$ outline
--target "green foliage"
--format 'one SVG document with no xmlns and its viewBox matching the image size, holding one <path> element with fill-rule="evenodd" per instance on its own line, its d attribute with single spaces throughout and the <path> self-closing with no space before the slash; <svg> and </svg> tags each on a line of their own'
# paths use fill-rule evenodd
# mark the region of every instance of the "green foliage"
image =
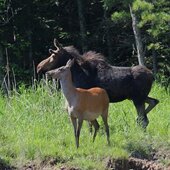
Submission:
<svg viewBox="0 0 170 170">
<path fill-rule="evenodd" d="M 161 48 L 161 44 L 157 42 L 158 43 L 150 43 L 147 48 L 148 48 L 148 50 L 154 49 L 157 50 Z"/>
<path fill-rule="evenodd" d="M 4 0 L 0 0 L 0 12 L 4 12 L 3 11 L 5 7 L 5 1 Z M 2 18 L 1 17 L 1 19 L 2 19 Z"/>
<path fill-rule="evenodd" d="M 154 6 L 152 3 L 147 2 L 144 0 L 137 0 L 135 1 L 134 1 L 133 5 L 133 9 L 135 12 L 138 11 L 149 11 L 147 12 L 151 11 L 150 12 L 153 10 Z"/>
<path fill-rule="evenodd" d="M 128 21 L 130 17 L 129 13 L 128 13 L 124 11 L 119 12 L 115 11 L 117 12 L 114 12 L 111 16 L 112 21 L 116 23 L 120 22 L 124 22 L 123 21 L 125 22 Z"/>
<path fill-rule="evenodd" d="M 150 27 L 146 30 L 149 34 L 155 38 L 157 38 L 168 32 L 169 32 L 169 24 L 168 24 L 170 20 L 170 14 L 168 8 L 167 9 L 169 2 L 164 1 L 162 2 L 161 0 L 153 3 L 144 1 L 145 0 L 135 0 L 133 4 L 133 9 L 136 13 L 137 11 L 141 17 L 141 19 L 139 25 L 141 27 L 143 27 L 149 24 L 150 24 Z"/>
<path fill-rule="evenodd" d="M 114 104 L 110 104 L 109 115 L 109 121 L 111 140 L 111 147 L 107 146 L 105 131 L 101 118 L 99 118 L 100 129 L 95 142 L 92 144 L 92 137 L 89 133 L 87 123 L 84 122 L 81 133 L 80 140 L 80 147 L 77 151 L 75 144 L 72 125 L 64 108 L 64 100 L 62 95 L 60 92 L 56 92 L 55 87 L 48 85 L 48 86 L 43 82 L 35 88 L 26 89 L 24 85 L 19 88 L 18 92 L 14 91 L 12 95 L 8 98 L 0 94 L 0 137 L 0 156 L 4 161 L 17 167 L 21 167 L 29 161 L 32 160 L 44 160 L 48 157 L 55 157 L 58 161 L 58 166 L 65 164 L 65 165 L 79 167 L 82 169 L 96 169 L 100 170 L 105 168 L 105 159 L 109 157 L 114 158 L 126 158 L 130 155 L 137 153 L 146 159 L 153 150 L 159 150 L 161 145 L 167 147 L 170 145 L 170 141 L 169 132 L 170 134 L 169 121 L 170 117 L 169 113 L 170 107 L 169 103 L 170 99 L 170 95 L 162 88 L 157 83 L 153 88 L 150 96 L 152 96 L 160 100 L 159 105 L 152 111 L 148 114 L 150 122 L 146 133 L 137 126 L 135 121 L 136 113 L 132 103 L 128 101 Z"/>
</svg>

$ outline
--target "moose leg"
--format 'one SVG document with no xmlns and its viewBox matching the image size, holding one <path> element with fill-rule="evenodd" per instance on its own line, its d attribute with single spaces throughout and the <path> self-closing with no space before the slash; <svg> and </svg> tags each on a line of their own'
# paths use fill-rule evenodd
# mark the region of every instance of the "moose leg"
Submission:
<svg viewBox="0 0 170 170">
<path fill-rule="evenodd" d="M 76 142 L 76 147 L 77 145 L 77 119 L 71 116 L 71 120 L 73 125 L 75 138 Z"/>
<path fill-rule="evenodd" d="M 79 141 L 80 133 L 83 121 L 82 119 L 78 119 L 78 125 L 76 135 L 76 143 L 77 149 L 79 146 Z"/>
<path fill-rule="evenodd" d="M 94 126 L 95 132 L 94 130 L 93 141 L 94 143 L 97 133 L 97 132 L 99 129 L 99 125 L 96 119 L 92 121 L 91 120 L 91 124 Z"/>
<path fill-rule="evenodd" d="M 146 128 L 149 123 L 149 119 L 148 121 L 147 114 L 145 112 L 145 104 L 143 103 L 139 104 L 135 104 L 136 109 L 137 111 L 138 117 L 137 118 L 137 122 L 142 128 L 146 129 Z"/>
<path fill-rule="evenodd" d="M 159 102 L 159 100 L 149 97 L 147 97 L 145 101 L 147 104 L 148 102 L 148 106 L 145 111 L 145 114 L 149 113 Z"/>
<path fill-rule="evenodd" d="M 105 126 L 105 130 L 106 132 L 108 145 L 110 145 L 110 138 L 109 127 L 107 117 L 108 119 L 108 109 L 101 115 Z"/>
</svg>

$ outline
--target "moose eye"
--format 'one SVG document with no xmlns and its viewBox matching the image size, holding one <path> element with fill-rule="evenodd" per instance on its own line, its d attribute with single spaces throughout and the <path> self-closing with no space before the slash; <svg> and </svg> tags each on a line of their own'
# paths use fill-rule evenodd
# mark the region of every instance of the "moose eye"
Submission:
<svg viewBox="0 0 170 170">
<path fill-rule="evenodd" d="M 60 67 L 59 71 L 63 71 L 65 69 L 61 68 Z"/>
</svg>

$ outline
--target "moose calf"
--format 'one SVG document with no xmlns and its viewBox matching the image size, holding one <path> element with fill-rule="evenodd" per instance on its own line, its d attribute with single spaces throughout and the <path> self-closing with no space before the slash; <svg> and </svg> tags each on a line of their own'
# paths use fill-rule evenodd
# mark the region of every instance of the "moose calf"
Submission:
<svg viewBox="0 0 170 170">
<path fill-rule="evenodd" d="M 109 145 L 110 144 L 109 135 L 109 128 L 107 118 L 108 118 L 109 98 L 106 91 L 104 89 L 97 87 L 88 89 L 76 88 L 74 86 L 72 81 L 72 77 L 70 69 L 74 61 L 75 60 L 69 60 L 65 66 L 60 67 L 60 68 L 49 71 L 46 73 L 47 77 L 51 77 L 55 79 L 59 79 L 60 81 L 62 91 L 67 101 L 68 105 L 68 112 L 71 119 L 73 125 L 77 149 L 79 146 L 79 141 L 80 131 L 82 126 L 83 120 L 85 120 L 90 121 L 94 128 L 95 129 L 93 137 L 93 142 L 94 142 L 97 132 L 99 128 L 99 125 L 96 119 L 101 115 L 102 118 L 104 123 L 107 137 L 107 141 Z"/>
</svg>

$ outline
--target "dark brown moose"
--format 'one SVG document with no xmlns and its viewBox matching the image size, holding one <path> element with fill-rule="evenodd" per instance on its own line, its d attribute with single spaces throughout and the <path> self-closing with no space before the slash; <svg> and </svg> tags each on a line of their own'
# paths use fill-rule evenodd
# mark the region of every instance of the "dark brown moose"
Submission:
<svg viewBox="0 0 170 170">
<path fill-rule="evenodd" d="M 37 73 L 45 73 L 50 70 L 58 68 L 62 66 L 66 65 L 67 61 L 74 58 L 75 61 L 71 68 L 72 77 L 75 87 L 84 88 L 86 89 L 94 87 L 99 87 L 104 88 L 107 92 L 109 97 L 110 103 L 119 102 L 128 99 L 132 100 L 136 108 L 138 116 L 137 119 L 137 123 L 141 125 L 144 128 L 146 128 L 149 122 L 147 115 L 158 103 L 158 100 L 150 97 L 148 95 L 151 89 L 152 84 L 154 79 L 152 72 L 144 66 L 139 65 L 132 67 L 118 67 L 110 65 L 101 54 L 91 51 L 87 52 L 82 55 L 76 50 L 73 46 L 63 47 L 58 43 L 56 39 L 54 39 L 54 45 L 56 48 L 56 50 L 49 50 L 50 56 L 39 63 L 37 67 Z M 148 105 L 145 109 L 145 104 L 146 102 Z"/>
</svg>

